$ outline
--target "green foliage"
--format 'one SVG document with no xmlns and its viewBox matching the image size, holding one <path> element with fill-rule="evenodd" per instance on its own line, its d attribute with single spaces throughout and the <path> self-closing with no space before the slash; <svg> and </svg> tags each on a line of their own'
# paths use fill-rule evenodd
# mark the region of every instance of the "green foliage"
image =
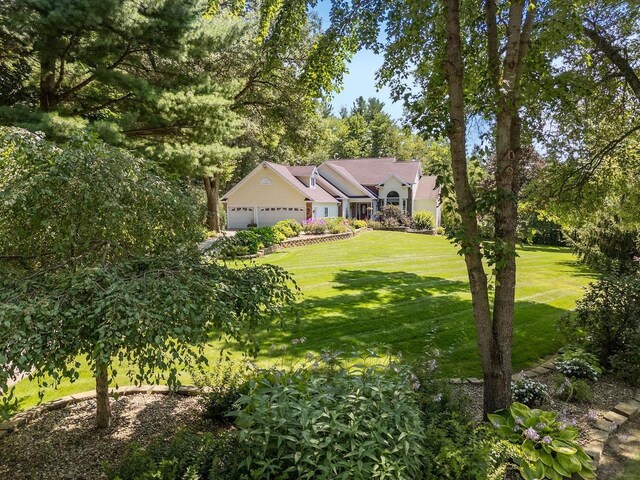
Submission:
<svg viewBox="0 0 640 480">
<path fill-rule="evenodd" d="M 543 383 L 521 376 L 514 382 L 512 382 L 512 392 L 513 400 L 516 402 L 522 403 L 530 407 L 538 407 L 544 404 L 550 397 L 547 387 Z"/>
<path fill-rule="evenodd" d="M 158 439 L 145 448 L 134 445 L 128 451 L 119 465 L 105 468 L 107 477 L 112 480 L 150 480 L 154 479 L 169 480 L 196 480 L 217 479 L 222 480 L 238 478 L 236 472 L 240 457 L 240 449 L 234 436 L 226 433 L 216 436 L 209 434 L 199 434 L 184 430 L 179 430 L 170 440 Z"/>
<path fill-rule="evenodd" d="M 587 349 L 595 354 L 603 365 L 629 381 L 637 383 L 640 375 L 640 277 L 636 273 L 612 277 L 606 276 L 589 286 L 583 299 L 577 302 L 575 313 L 564 320 L 560 327 L 570 340 L 584 342 Z"/>
<path fill-rule="evenodd" d="M 227 237 L 223 237 L 216 240 L 207 251 L 208 254 L 215 257 L 228 258 L 235 258 L 247 255 L 254 255 L 263 249 L 279 243 L 287 237 L 279 230 L 268 226 L 266 227 L 254 227 L 236 232 L 235 236 Z"/>
<path fill-rule="evenodd" d="M 420 210 L 413 213 L 413 222 L 416 229 L 421 230 L 431 230 L 435 228 L 435 219 L 432 213 L 427 211 Z"/>
<path fill-rule="evenodd" d="M 13 389 L 7 390 L 8 375 L 14 368 L 30 373 L 46 387 L 63 379 L 77 380 L 81 357 L 95 375 L 106 372 L 110 380 L 117 375 L 118 366 L 126 363 L 126 374 L 133 383 L 155 383 L 163 379 L 175 388 L 180 365 L 204 366 L 203 348 L 213 332 L 247 342 L 260 324 L 282 313 L 281 307 L 294 301 L 290 276 L 278 267 L 264 265 L 233 270 L 200 255 L 195 243 L 202 235 L 193 201 L 178 185 L 154 173 L 154 165 L 86 135 L 57 147 L 21 130 L 3 131 L 0 146 L 0 236 L 0 249 L 8 254 L 0 257 L 0 343 L 4 346 L 0 358 L 0 389 L 9 393 L 2 398 L 5 407 L 11 402 Z"/>
<path fill-rule="evenodd" d="M 596 356 L 579 349 L 577 350 L 570 350 L 562 354 L 559 360 L 556 360 L 555 365 L 557 370 L 567 377 L 574 379 L 584 379 L 592 381 L 596 381 L 602 373 L 599 362 Z"/>
<path fill-rule="evenodd" d="M 440 354 L 436 351 L 427 351 L 421 360 L 412 365 L 412 371 L 415 376 L 414 387 L 420 408 L 423 413 L 422 417 L 424 425 L 426 452 L 423 463 L 423 474 L 426 479 L 473 480 L 485 480 L 491 469 L 489 456 L 492 442 L 491 432 L 484 428 L 477 428 L 469 414 L 468 397 L 461 391 L 454 388 L 448 381 L 438 377 L 438 358 Z"/>
<path fill-rule="evenodd" d="M 409 373 L 400 367 L 376 366 L 348 370 L 339 366 L 339 360 L 327 353 L 326 361 L 331 367 L 327 370 L 298 369 L 292 372 L 268 371 L 251 381 L 249 394 L 237 401 L 241 409 L 237 415 L 240 442 L 248 448 L 242 466 L 254 478 L 315 478 L 319 479 L 352 478 L 420 478 L 422 460 L 425 452 L 424 433 L 420 411 L 416 402 Z"/>
<path fill-rule="evenodd" d="M 215 363 L 208 371 L 194 377 L 194 384 L 199 387 L 202 391 L 201 397 L 205 412 L 206 417 L 217 422 L 228 421 L 227 415 L 233 408 L 235 403 L 242 394 L 246 393 L 247 382 L 245 376 L 238 371 L 238 366 L 228 361 Z"/>
<path fill-rule="evenodd" d="M 273 227 L 275 231 L 281 233 L 287 238 L 295 237 L 299 235 L 302 230 L 302 225 L 297 221 L 292 219 L 288 219 L 277 222 Z"/>
<path fill-rule="evenodd" d="M 560 400 L 569 402 L 582 403 L 590 403 L 593 399 L 593 392 L 589 383 L 584 380 L 573 380 L 569 378 L 562 377 L 558 383 L 556 394 Z"/>
<path fill-rule="evenodd" d="M 367 220 L 366 223 L 368 228 L 370 228 L 376 230 L 380 230 L 384 228 L 384 226 L 381 222 L 373 220 Z"/>
<path fill-rule="evenodd" d="M 577 429 L 560 423 L 556 420 L 557 414 L 552 412 L 535 409 L 531 409 L 525 405 L 515 402 L 508 409 L 487 415 L 499 436 L 521 447 L 521 453 L 512 459 L 519 467 L 519 471 L 525 480 L 542 479 L 558 480 L 564 478 L 571 478 L 574 474 L 584 479 L 591 479 L 595 478 L 593 462 L 580 446 L 576 443 L 579 433 Z"/>
<path fill-rule="evenodd" d="M 581 260 L 591 267 L 604 272 L 617 273 L 637 272 L 639 263 L 637 259 L 640 258 L 640 227 L 623 223 L 617 215 L 606 216 L 602 215 L 594 223 L 586 223 L 572 234 L 574 251 Z"/>
<path fill-rule="evenodd" d="M 329 233 L 334 234 L 344 233 L 348 231 L 348 226 L 344 219 L 340 217 L 336 218 L 327 218 L 326 223 L 327 229 Z"/>
</svg>

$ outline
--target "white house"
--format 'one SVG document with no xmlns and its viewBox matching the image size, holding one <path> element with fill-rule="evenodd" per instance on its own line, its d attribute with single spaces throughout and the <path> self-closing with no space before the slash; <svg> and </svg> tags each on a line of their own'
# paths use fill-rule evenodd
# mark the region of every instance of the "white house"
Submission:
<svg viewBox="0 0 640 480">
<path fill-rule="evenodd" d="M 436 220 L 436 226 L 440 223 L 439 190 L 434 176 L 422 176 L 420 161 L 399 162 L 393 157 L 380 158 L 346 159 L 328 160 L 318 166 L 287 166 L 264 161 L 224 195 L 222 199 L 227 211 L 228 229 L 244 228 L 253 224 L 260 226 L 272 225 L 281 220 L 291 218 L 301 221 L 311 218 L 338 217 L 369 219 L 383 207 L 390 204 L 397 205 L 410 217 L 417 210 L 430 211 Z"/>
</svg>

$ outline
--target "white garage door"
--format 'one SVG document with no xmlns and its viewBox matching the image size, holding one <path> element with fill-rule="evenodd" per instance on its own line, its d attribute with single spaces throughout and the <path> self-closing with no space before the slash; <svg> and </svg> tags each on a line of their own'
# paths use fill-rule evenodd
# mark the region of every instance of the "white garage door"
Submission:
<svg viewBox="0 0 640 480">
<path fill-rule="evenodd" d="M 243 229 L 248 227 L 248 225 L 254 222 L 254 207 L 228 207 L 227 215 L 228 213 L 227 223 L 229 229 Z"/>
<path fill-rule="evenodd" d="M 258 226 L 272 226 L 279 221 L 287 219 L 294 219 L 301 222 L 305 219 L 305 211 L 304 207 L 258 207 Z"/>
</svg>

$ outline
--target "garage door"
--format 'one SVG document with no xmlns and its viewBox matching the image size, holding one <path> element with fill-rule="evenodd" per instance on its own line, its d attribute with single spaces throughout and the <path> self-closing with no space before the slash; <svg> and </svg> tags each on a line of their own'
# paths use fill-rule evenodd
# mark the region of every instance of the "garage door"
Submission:
<svg viewBox="0 0 640 480">
<path fill-rule="evenodd" d="M 301 222 L 305 219 L 305 212 L 304 207 L 258 207 L 258 226 L 272 226 L 279 221 L 287 219 L 294 219 Z"/>
<path fill-rule="evenodd" d="M 243 229 L 248 227 L 248 225 L 254 222 L 254 207 L 228 207 L 227 215 L 228 213 L 227 223 L 229 229 Z"/>
</svg>

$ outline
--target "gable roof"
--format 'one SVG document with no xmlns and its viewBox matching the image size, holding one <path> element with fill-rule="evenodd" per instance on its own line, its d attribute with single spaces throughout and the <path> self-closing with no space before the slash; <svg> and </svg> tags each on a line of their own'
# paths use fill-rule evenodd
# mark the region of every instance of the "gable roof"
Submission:
<svg viewBox="0 0 640 480">
<path fill-rule="evenodd" d="M 413 184 L 419 179 L 421 170 L 421 163 L 417 161 L 403 162 L 398 161 L 393 157 L 382 157 L 378 158 L 344 159 L 327 160 L 325 163 L 343 168 L 359 183 L 363 185 L 377 185 L 381 183 L 391 175 L 395 175 L 406 183 Z"/>
<path fill-rule="evenodd" d="M 335 197 L 343 199 L 348 199 L 349 197 L 348 195 L 341 191 L 322 176 L 318 175 L 316 179 L 316 184 L 322 188 Z"/>
<path fill-rule="evenodd" d="M 303 165 L 301 166 L 287 166 L 287 168 L 291 173 L 293 175 L 297 177 L 301 176 L 306 177 L 311 176 L 316 168 L 314 165 Z"/>
<path fill-rule="evenodd" d="M 435 176 L 423 176 L 420 180 L 416 192 L 415 199 L 438 199 L 440 190 L 436 183 L 437 177 Z"/>
<path fill-rule="evenodd" d="M 371 198 L 375 198 L 377 197 L 373 194 L 366 188 L 347 170 L 341 166 L 335 164 L 331 162 L 326 161 L 321 165 L 325 165 L 336 172 L 340 175 L 357 189 L 363 193 L 365 197 Z"/>
<path fill-rule="evenodd" d="M 335 198 L 321 187 L 309 188 L 292 174 L 287 166 L 264 161 L 226 193 L 222 198 L 223 201 L 229 199 L 227 198 L 251 177 L 262 168 L 269 168 L 278 174 L 305 196 L 305 199 L 316 202 L 331 203 L 338 203 Z"/>
</svg>

